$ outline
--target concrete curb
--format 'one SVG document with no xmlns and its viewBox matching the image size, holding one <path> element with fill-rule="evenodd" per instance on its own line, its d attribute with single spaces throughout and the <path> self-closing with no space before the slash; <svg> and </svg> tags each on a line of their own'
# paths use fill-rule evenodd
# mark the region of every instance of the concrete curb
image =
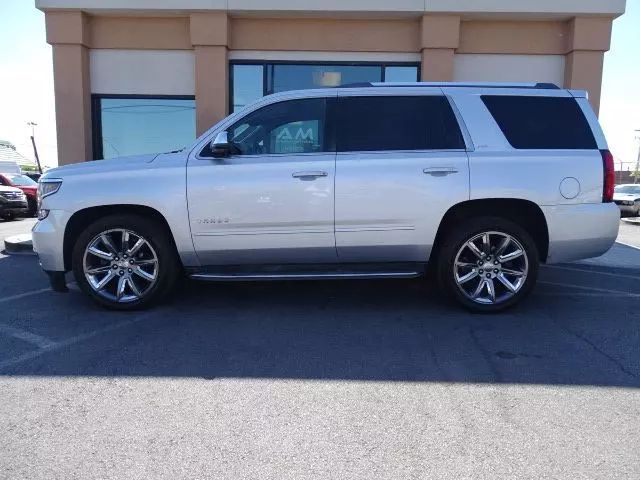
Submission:
<svg viewBox="0 0 640 480">
<path fill-rule="evenodd" d="M 626 223 L 632 225 L 639 226 L 640 228 L 640 218 L 622 218 L 621 220 Z"/>
<path fill-rule="evenodd" d="M 4 253 L 11 255 L 35 255 L 35 252 L 33 251 L 32 240 L 31 234 L 23 234 L 6 238 L 4 242 Z"/>
</svg>

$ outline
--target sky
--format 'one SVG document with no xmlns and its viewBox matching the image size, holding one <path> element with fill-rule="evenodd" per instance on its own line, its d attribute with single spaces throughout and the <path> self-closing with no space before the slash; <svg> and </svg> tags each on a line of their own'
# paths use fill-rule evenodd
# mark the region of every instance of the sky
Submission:
<svg viewBox="0 0 640 480">
<path fill-rule="evenodd" d="M 48 166 L 57 166 L 54 94 L 51 47 L 46 43 L 45 35 L 44 14 L 35 8 L 33 0 L 0 0 L 0 139 L 11 141 L 24 156 L 33 159 L 33 152 L 29 138 L 31 129 L 26 122 L 36 122 L 36 140 L 42 164 Z M 611 149 L 618 162 L 622 162 L 624 169 L 633 168 L 638 154 L 638 141 L 633 131 L 640 128 L 640 0 L 627 0 L 627 13 L 614 21 L 611 49 L 605 57 L 600 119 Z"/>
</svg>

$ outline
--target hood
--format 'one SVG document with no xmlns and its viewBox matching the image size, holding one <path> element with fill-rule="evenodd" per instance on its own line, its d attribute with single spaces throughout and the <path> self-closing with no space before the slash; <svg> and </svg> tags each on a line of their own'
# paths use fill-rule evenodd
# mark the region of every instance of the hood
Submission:
<svg viewBox="0 0 640 480">
<path fill-rule="evenodd" d="M 17 192 L 22 193 L 22 189 L 21 191 L 20 189 L 15 187 L 9 186 L 0 185 L 0 192 Z"/>
<path fill-rule="evenodd" d="M 98 160 L 66 165 L 48 170 L 41 178 L 58 178 L 71 175 L 78 175 L 94 173 L 118 171 L 124 171 L 138 168 L 143 165 L 152 162 L 160 154 L 147 154 L 121 157 L 105 160 Z"/>
<path fill-rule="evenodd" d="M 614 200 L 620 200 L 633 201 L 637 199 L 640 199 L 640 194 L 636 193 L 614 193 L 614 197 L 613 195 Z"/>
</svg>

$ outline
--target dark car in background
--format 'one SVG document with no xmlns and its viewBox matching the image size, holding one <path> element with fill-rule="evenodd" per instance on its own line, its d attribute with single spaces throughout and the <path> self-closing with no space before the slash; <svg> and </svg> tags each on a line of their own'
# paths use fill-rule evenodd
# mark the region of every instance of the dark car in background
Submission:
<svg viewBox="0 0 640 480">
<path fill-rule="evenodd" d="M 27 216 L 35 216 L 37 212 L 37 182 L 26 175 L 15 173 L 0 173 L 0 185 L 15 187 L 21 190 L 25 194 L 28 205 L 28 209 Z"/>
<path fill-rule="evenodd" d="M 613 199 L 620 209 L 622 215 L 640 216 L 640 184 L 623 184 L 615 187 Z"/>
<path fill-rule="evenodd" d="M 28 204 L 26 196 L 20 189 L 13 187 L 0 185 L 0 218 L 7 220 L 12 220 L 18 217 L 23 217 L 27 215 L 28 211 Z"/>
</svg>

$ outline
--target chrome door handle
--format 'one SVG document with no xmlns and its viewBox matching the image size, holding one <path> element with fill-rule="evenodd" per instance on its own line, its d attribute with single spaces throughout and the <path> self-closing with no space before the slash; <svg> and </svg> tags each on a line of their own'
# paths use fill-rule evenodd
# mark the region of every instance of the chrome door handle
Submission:
<svg viewBox="0 0 640 480">
<path fill-rule="evenodd" d="M 454 167 L 431 167 L 423 169 L 423 173 L 433 176 L 446 176 L 452 174 L 458 173 L 458 169 Z"/>
<path fill-rule="evenodd" d="M 324 171 L 301 171 L 299 172 L 294 172 L 292 175 L 293 178 L 310 179 L 314 179 L 320 177 L 324 177 L 328 176 L 328 173 Z"/>
</svg>

